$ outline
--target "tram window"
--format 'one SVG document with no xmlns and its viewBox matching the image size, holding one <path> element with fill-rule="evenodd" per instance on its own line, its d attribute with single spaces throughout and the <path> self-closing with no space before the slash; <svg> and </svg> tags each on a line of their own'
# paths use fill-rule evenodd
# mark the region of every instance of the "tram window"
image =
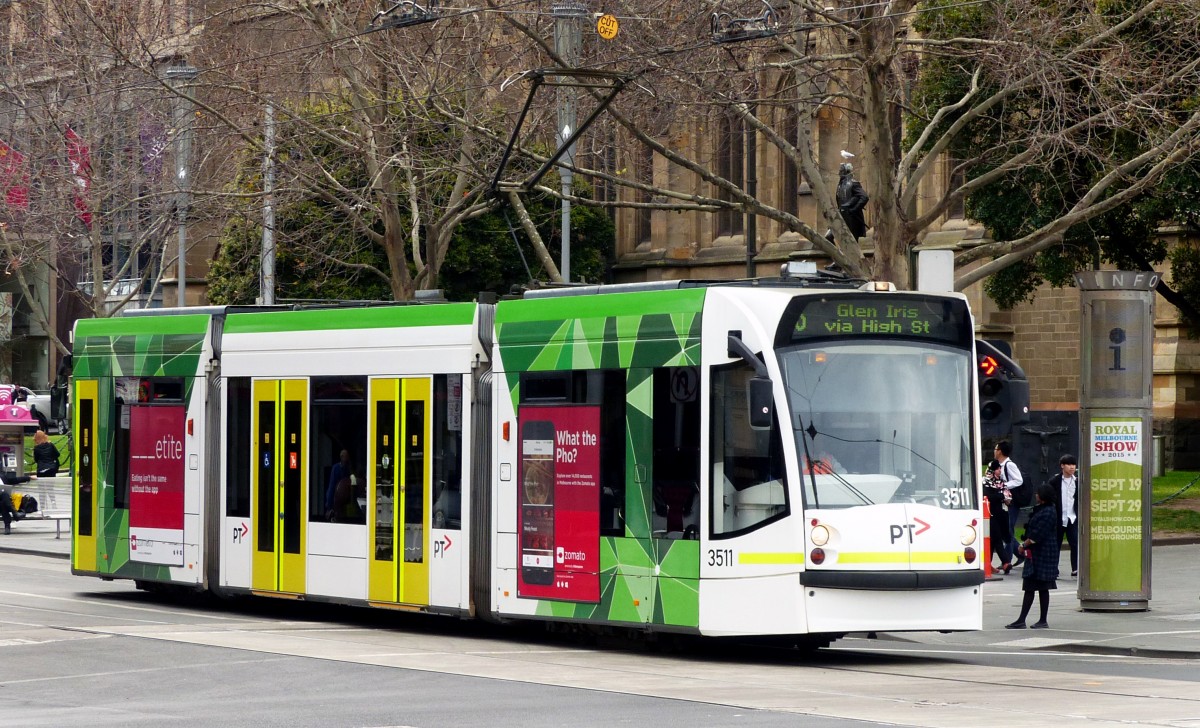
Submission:
<svg viewBox="0 0 1200 728">
<path fill-rule="evenodd" d="M 433 456 L 433 503 L 432 528 L 457 530 L 461 528 L 462 472 L 462 428 L 463 416 L 462 375 L 435 375 L 433 382 L 434 411 L 432 452 Z"/>
<path fill-rule="evenodd" d="M 521 402 L 546 401 L 569 401 L 570 397 L 572 372 L 528 372 L 521 375 Z"/>
<path fill-rule="evenodd" d="M 180 379 L 159 379 L 155 379 L 149 380 L 151 385 L 149 397 L 149 401 L 154 402 L 166 401 L 181 402 L 184 400 L 184 382 Z"/>
<path fill-rule="evenodd" d="M 79 459 L 82 466 L 79 468 L 77 502 L 79 504 L 78 513 L 77 533 L 81 536 L 91 536 L 93 532 L 93 510 L 91 506 L 93 493 L 93 475 L 95 467 L 95 433 L 92 428 L 95 400 L 90 397 L 80 399 L 78 416 L 81 430 L 79 434 Z"/>
<path fill-rule="evenodd" d="M 274 401 L 263 400 L 258 403 L 258 430 L 255 434 L 257 453 L 255 461 L 258 472 L 258 490 L 256 527 L 257 531 L 256 547 L 258 551 L 275 551 L 276 508 L 275 465 L 273 453 L 275 446 L 275 426 L 276 406 Z"/>
<path fill-rule="evenodd" d="M 601 410 L 600 526 L 602 536 L 625 536 L 626 480 L 626 376 L 623 370 L 604 370 Z"/>
<path fill-rule="evenodd" d="M 340 523 L 365 524 L 367 434 L 367 377 L 313 377 L 310 381 L 312 402 L 311 408 L 313 448 L 311 452 L 312 463 L 309 481 L 309 521 L 331 521 Z M 353 496 L 333 506 L 337 482 L 333 481 L 334 467 L 340 460 L 343 449 L 348 453 L 354 491 Z"/>
<path fill-rule="evenodd" d="M 396 403 L 390 400 L 380 400 L 375 403 L 375 444 L 378 463 L 376 472 L 375 537 L 374 547 L 376 560 L 385 561 L 393 561 L 394 525 L 393 527 L 396 478 L 396 439 L 392 437 L 396 424 Z"/>
<path fill-rule="evenodd" d="M 599 404 L 603 396 L 603 383 L 606 370 L 575 370 L 573 371 L 538 372 L 525 372 L 521 374 L 520 385 L 520 403 L 530 403 L 567 402 L 577 404 Z"/>
<path fill-rule="evenodd" d="M 113 461 L 114 508 L 121 509 L 127 509 L 129 500 L 129 461 L 130 439 L 130 407 L 121 396 L 115 398 L 115 405 L 112 412 L 115 421 L 113 430 L 114 434 L 113 450 L 114 454 Z"/>
<path fill-rule="evenodd" d="M 669 538 L 698 537 L 700 502 L 699 496 L 700 464 L 699 444 L 700 424 L 699 370 L 695 367 L 657 368 L 653 374 L 653 476 L 652 500 L 654 508 L 652 530 L 654 535 Z"/>
<path fill-rule="evenodd" d="M 253 438 L 251 431 L 251 382 L 246 376 L 227 380 L 226 454 L 226 515 L 246 518 L 250 516 L 251 480 L 251 450 Z"/>
<path fill-rule="evenodd" d="M 747 365 L 740 363 L 712 369 L 712 455 L 710 532 L 714 539 L 742 534 L 784 517 L 791 511 L 784 478 L 785 474 L 781 436 L 777 420 L 768 431 L 751 429 L 747 398 L 748 384 L 755 371 Z"/>
<path fill-rule="evenodd" d="M 424 487 L 421 487 L 425 471 L 425 402 L 417 400 L 411 400 L 404 403 L 404 427 L 406 434 L 404 441 L 405 478 L 404 485 L 404 562 L 419 563 L 424 561 L 423 555 L 424 533 L 423 523 L 424 507 Z"/>
<path fill-rule="evenodd" d="M 179 403 L 185 400 L 185 388 L 184 379 L 179 377 L 119 377 L 115 379 L 116 397 L 121 399 L 128 404 L 141 403 Z"/>
</svg>

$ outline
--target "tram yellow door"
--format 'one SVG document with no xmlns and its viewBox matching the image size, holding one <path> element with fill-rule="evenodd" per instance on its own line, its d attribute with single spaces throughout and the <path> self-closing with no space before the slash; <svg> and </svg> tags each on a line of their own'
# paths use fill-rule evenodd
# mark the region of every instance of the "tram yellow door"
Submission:
<svg viewBox="0 0 1200 728">
<path fill-rule="evenodd" d="M 305 592 L 305 539 L 307 516 L 307 382 L 303 380 L 260 380 L 253 383 L 252 431 L 255 437 L 252 488 L 253 519 L 255 526 L 252 568 L 252 586 L 255 590 L 301 594 Z"/>
<path fill-rule="evenodd" d="M 431 380 L 426 378 L 372 380 L 370 389 L 368 503 L 370 549 L 369 594 L 370 601 L 426 606 L 429 602 L 429 574 L 426 544 L 430 526 L 431 483 L 430 422 Z"/>
<path fill-rule="evenodd" d="M 98 383 L 94 380 L 76 380 L 74 400 L 75 433 L 73 458 L 76 465 L 74 475 L 75 496 L 73 500 L 74 511 L 72 522 L 74 533 L 72 563 L 76 570 L 94 572 L 98 567 L 97 530 L 98 526 L 97 501 L 97 489 L 93 486 L 97 481 L 96 444 L 95 440 L 98 418 Z M 111 563 L 105 563 L 105 570 L 111 573 Z"/>
</svg>

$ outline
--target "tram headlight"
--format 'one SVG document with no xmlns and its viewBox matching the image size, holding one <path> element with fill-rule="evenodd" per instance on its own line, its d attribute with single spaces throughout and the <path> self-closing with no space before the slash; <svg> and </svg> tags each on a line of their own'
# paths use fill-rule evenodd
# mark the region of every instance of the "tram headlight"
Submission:
<svg viewBox="0 0 1200 728">
<path fill-rule="evenodd" d="M 817 525 L 810 531 L 810 542 L 816 546 L 824 546 L 829 542 L 830 536 L 828 528 L 823 525 Z"/>
<path fill-rule="evenodd" d="M 976 529 L 972 526 L 968 525 L 963 527 L 960 536 L 961 545 L 967 546 L 975 543 L 977 539 L 977 534 Z"/>
</svg>

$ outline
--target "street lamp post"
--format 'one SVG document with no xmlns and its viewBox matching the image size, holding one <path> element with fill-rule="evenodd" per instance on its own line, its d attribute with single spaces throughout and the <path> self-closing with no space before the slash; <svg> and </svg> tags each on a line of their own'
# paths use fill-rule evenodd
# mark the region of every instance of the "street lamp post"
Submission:
<svg viewBox="0 0 1200 728">
<path fill-rule="evenodd" d="M 578 66 L 581 57 L 582 35 L 581 20 L 587 12 L 582 3 L 575 0 L 561 0 L 551 8 L 554 19 L 555 50 L 564 64 L 571 68 Z M 565 163 L 560 169 L 561 190 L 563 195 L 561 224 L 562 232 L 562 246 L 560 272 L 564 282 L 570 282 L 570 216 L 573 175 L 571 168 L 575 164 L 574 144 L 571 144 L 563 158 Z M 577 126 L 577 89 L 561 84 L 558 89 L 558 116 L 559 148 L 563 147 Z"/>
<path fill-rule="evenodd" d="M 188 166 L 191 153 L 192 118 L 193 114 L 191 99 L 182 92 L 181 86 L 197 77 L 198 69 L 185 65 L 169 67 L 164 71 L 164 77 L 176 92 L 174 115 L 175 152 L 177 195 L 176 211 L 177 215 L 178 253 L 177 270 L 177 306 L 182 307 L 186 306 L 186 256 L 187 218 L 190 201 L 190 178 Z"/>
</svg>

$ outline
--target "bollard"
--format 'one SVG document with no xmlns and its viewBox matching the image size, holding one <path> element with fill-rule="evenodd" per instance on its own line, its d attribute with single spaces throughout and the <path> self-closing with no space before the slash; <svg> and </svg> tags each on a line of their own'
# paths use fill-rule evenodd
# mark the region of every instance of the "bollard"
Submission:
<svg viewBox="0 0 1200 728">
<path fill-rule="evenodd" d="M 985 570 L 985 579 L 991 579 L 993 575 L 992 562 L 991 564 L 992 557 L 990 531 L 990 505 L 986 495 L 983 500 L 983 532 L 984 536 L 983 543 Z"/>
</svg>

